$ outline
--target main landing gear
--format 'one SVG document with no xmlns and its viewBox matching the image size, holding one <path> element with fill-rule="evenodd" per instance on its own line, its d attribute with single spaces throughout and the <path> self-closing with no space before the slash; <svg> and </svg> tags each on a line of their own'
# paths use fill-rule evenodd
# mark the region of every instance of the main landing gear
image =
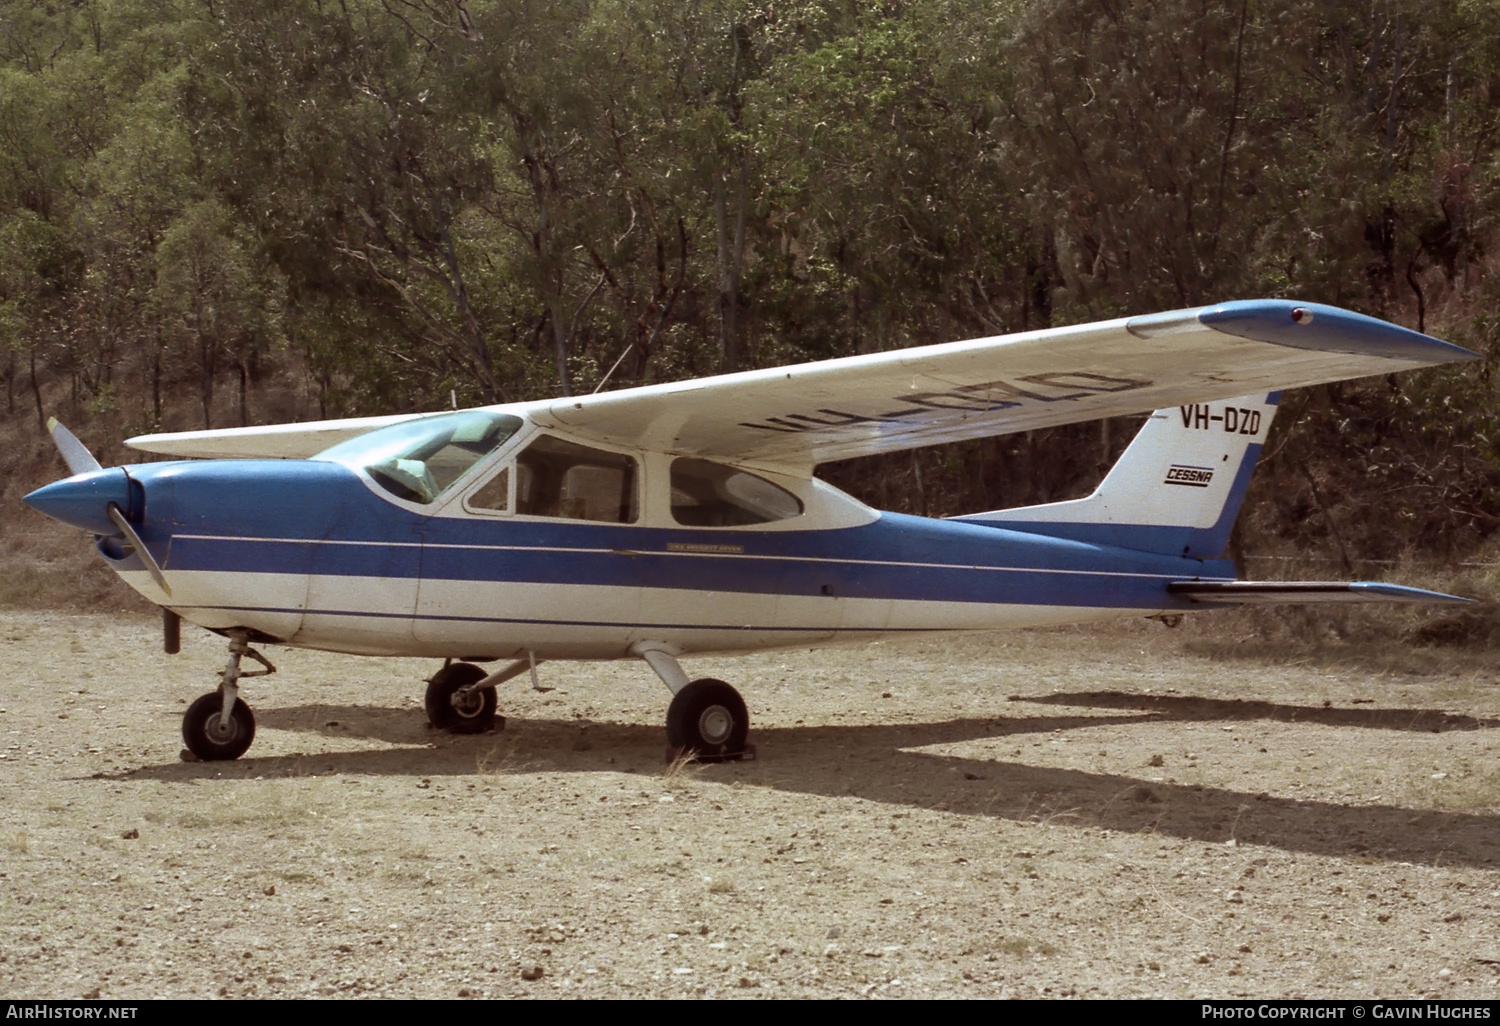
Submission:
<svg viewBox="0 0 1500 1026">
<path fill-rule="evenodd" d="M 220 689 L 202 696 L 191 704 L 184 715 L 182 728 L 184 741 L 190 752 L 204 761 L 233 760 L 243 755 L 253 741 L 255 730 L 255 720 L 250 707 L 238 697 L 238 681 L 243 678 L 268 675 L 275 672 L 275 667 L 261 653 L 248 645 L 248 632 L 241 630 L 229 631 L 229 660 L 221 676 Z M 247 656 L 262 665 L 263 669 L 248 671 L 241 670 L 241 659 Z"/>
<path fill-rule="evenodd" d="M 498 698 L 494 683 L 481 687 L 488 677 L 484 669 L 472 663 L 455 662 L 446 664 L 429 679 L 424 704 L 429 721 L 434 728 L 444 729 L 456 734 L 473 734 L 486 732 L 498 726 L 503 729 L 504 717 L 497 717 Z"/>
<path fill-rule="evenodd" d="M 747 706 L 737 690 L 721 680 L 706 678 L 690 681 L 676 659 L 678 649 L 665 643 L 647 641 L 634 644 L 630 652 L 643 658 L 674 695 L 667 711 L 668 761 L 687 756 L 703 763 L 755 759 L 755 747 L 747 743 L 749 718 Z"/>
<path fill-rule="evenodd" d="M 667 760 L 689 757 L 705 763 L 755 758 L 755 747 L 747 743 L 749 720 L 747 705 L 735 688 L 720 680 L 708 678 L 690 681 L 676 659 L 678 649 L 665 643 L 640 641 L 629 652 L 645 660 L 674 694 L 667 712 Z M 533 690 L 546 691 L 538 682 L 536 667 L 542 663 L 530 652 L 526 659 L 520 659 L 487 676 L 483 668 L 469 662 L 448 662 L 429 679 L 424 704 L 431 726 L 458 734 L 473 734 L 504 727 L 505 719 L 497 715 L 497 685 L 529 671 Z"/>
<path fill-rule="evenodd" d="M 529 670 L 533 688 L 538 691 L 548 691 L 538 683 L 536 667 L 542 663 L 529 651 L 528 658 L 515 661 L 498 671 L 487 675 L 484 669 L 472 663 L 448 661 L 429 679 L 424 698 L 424 705 L 431 727 L 459 734 L 475 734 L 505 727 L 505 718 L 497 715 L 497 686 Z"/>
<path fill-rule="evenodd" d="M 667 735 L 670 759 L 690 755 L 703 762 L 715 762 L 753 757 L 753 747 L 746 744 L 749 725 L 748 711 L 744 700 L 734 688 L 721 680 L 706 678 L 690 682 L 674 695 L 667 712 Z"/>
</svg>

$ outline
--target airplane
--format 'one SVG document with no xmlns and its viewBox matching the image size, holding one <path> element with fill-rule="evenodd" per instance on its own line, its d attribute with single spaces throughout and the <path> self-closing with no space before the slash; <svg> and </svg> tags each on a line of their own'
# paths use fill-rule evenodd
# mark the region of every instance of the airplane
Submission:
<svg viewBox="0 0 1500 1026">
<path fill-rule="evenodd" d="M 134 589 L 164 610 L 165 650 L 177 652 L 182 619 L 229 638 L 229 657 L 216 688 L 188 707 L 181 726 L 186 747 L 201 760 L 235 760 L 250 748 L 256 724 L 239 682 L 276 669 L 252 644 L 444 660 L 427 683 L 423 704 L 432 726 L 463 734 L 494 729 L 499 685 L 552 660 L 643 659 L 668 688 L 667 752 L 708 761 L 752 757 L 747 704 L 734 686 L 715 678 L 689 679 L 682 658 L 933 632 L 970 632 L 1138 617 L 1177 618 L 1188 611 L 1277 602 L 1468 602 L 1456 596 L 1380 582 L 1243 582 L 1223 552 L 1284 389 L 1480 358 L 1468 350 L 1367 316 L 1319 304 L 1265 298 L 577 396 L 443 412 L 143 435 L 126 444 L 168 460 L 105 469 L 55 420 L 51 432 L 72 475 L 24 497 L 37 511 L 93 534 L 99 555 Z M 1093 493 L 1081 499 L 935 519 L 875 510 L 814 476 L 822 462 L 1152 410 L 1145 424 Z"/>
</svg>

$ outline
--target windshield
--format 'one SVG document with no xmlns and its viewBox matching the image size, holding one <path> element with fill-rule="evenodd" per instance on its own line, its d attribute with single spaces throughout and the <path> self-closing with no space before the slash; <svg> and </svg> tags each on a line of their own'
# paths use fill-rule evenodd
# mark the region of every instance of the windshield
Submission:
<svg viewBox="0 0 1500 1026">
<path fill-rule="evenodd" d="M 523 425 L 521 419 L 511 415 L 479 411 L 467 411 L 406 422 L 363 434 L 317 454 L 314 459 L 337 462 L 368 474 L 374 481 L 400 499 L 428 505 L 449 489 L 473 466 L 508 440 Z"/>
</svg>

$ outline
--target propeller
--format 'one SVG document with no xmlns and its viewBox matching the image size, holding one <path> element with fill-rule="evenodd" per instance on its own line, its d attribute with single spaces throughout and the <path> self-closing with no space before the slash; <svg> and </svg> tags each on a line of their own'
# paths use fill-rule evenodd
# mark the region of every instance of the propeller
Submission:
<svg viewBox="0 0 1500 1026">
<path fill-rule="evenodd" d="M 88 507 L 92 496 L 102 497 L 111 493 L 128 495 L 128 474 L 119 480 L 101 481 L 96 478 L 77 480 L 80 475 L 94 474 L 102 476 L 102 466 L 77 437 L 54 417 L 49 419 L 47 428 L 74 478 L 38 490 L 25 498 L 34 507 L 65 522 L 98 531 L 87 519 L 80 523 L 76 517 L 78 506 Z M 105 501 L 105 512 L 110 522 L 120 531 L 142 561 L 153 579 L 166 595 L 171 596 L 171 589 L 159 565 L 116 501 Z"/>
<path fill-rule="evenodd" d="M 118 506 L 112 502 L 107 505 L 107 513 L 110 520 L 124 535 L 144 564 L 158 586 L 170 597 L 172 592 L 161 569 L 146 546 Z"/>
<path fill-rule="evenodd" d="M 77 475 L 102 469 L 100 464 L 78 438 L 53 416 L 47 423 L 48 429 L 53 438 L 54 442 L 72 474 Z"/>
</svg>

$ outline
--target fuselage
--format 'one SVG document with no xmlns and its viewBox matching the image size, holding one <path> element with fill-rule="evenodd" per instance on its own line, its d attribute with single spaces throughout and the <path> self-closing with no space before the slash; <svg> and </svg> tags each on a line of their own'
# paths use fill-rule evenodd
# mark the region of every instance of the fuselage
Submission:
<svg viewBox="0 0 1500 1026">
<path fill-rule="evenodd" d="M 172 462 L 126 468 L 138 496 L 139 532 L 166 575 L 173 593 L 163 594 L 137 557 L 106 536 L 99 552 L 144 596 L 209 629 L 247 628 L 284 644 L 350 653 L 503 659 L 533 651 L 538 658 L 606 659 L 626 657 L 635 642 L 663 642 L 685 653 L 742 651 L 931 631 L 973 631 L 1079 622 L 1184 610 L 1189 604 L 1166 593 L 1169 580 L 1234 578 L 1229 564 L 1118 549 L 983 525 L 877 512 L 819 481 L 784 482 L 798 491 L 805 513 L 774 523 L 734 527 L 684 527 L 656 514 L 666 480 L 645 457 L 639 522 L 622 524 L 527 516 L 475 516 L 456 500 L 429 509 L 395 497 L 350 467 L 324 460 Z"/>
</svg>

